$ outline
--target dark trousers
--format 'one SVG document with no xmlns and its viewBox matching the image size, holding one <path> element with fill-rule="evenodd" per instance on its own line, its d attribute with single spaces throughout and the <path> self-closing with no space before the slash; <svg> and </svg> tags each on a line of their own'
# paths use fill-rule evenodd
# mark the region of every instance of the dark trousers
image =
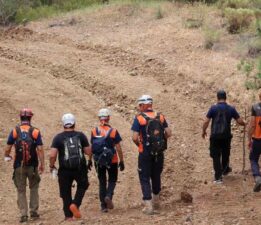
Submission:
<svg viewBox="0 0 261 225">
<path fill-rule="evenodd" d="M 260 176 L 259 157 L 260 159 L 261 149 L 261 140 L 253 140 L 252 148 L 250 152 L 250 157 L 249 155 L 252 170 L 253 176 Z"/>
<path fill-rule="evenodd" d="M 81 206 L 82 200 L 87 189 L 89 185 L 87 174 L 87 169 L 85 168 L 80 169 L 82 170 L 71 170 L 59 169 L 58 175 L 58 179 L 60 192 L 60 197 L 62 198 L 63 202 L 63 208 L 65 217 L 72 217 L 73 215 L 71 211 L 69 209 L 70 204 L 74 203 L 75 204 L 79 207 Z M 75 195 L 73 200 L 72 198 L 72 184 L 74 180 L 76 181 L 77 185 L 77 189 Z"/>
<path fill-rule="evenodd" d="M 160 193 L 161 189 L 161 174 L 163 170 L 164 158 L 164 154 L 159 155 L 155 157 L 151 155 L 146 155 L 142 153 L 140 153 L 138 157 L 138 168 L 139 178 L 141 186 L 143 196 L 143 200 L 151 200 L 152 198 L 152 193 L 156 195 Z"/>
<path fill-rule="evenodd" d="M 114 163 L 112 164 L 111 164 L 110 168 L 108 168 L 104 166 L 95 165 L 98 176 L 99 182 L 99 196 L 102 208 L 106 208 L 106 204 L 104 200 L 107 195 L 111 200 L 113 197 L 114 191 L 118 177 L 118 163 Z M 108 183 L 107 180 L 107 172 L 108 174 Z"/>
<path fill-rule="evenodd" d="M 213 165 L 215 172 L 215 180 L 222 179 L 222 173 L 228 169 L 229 165 L 229 161 L 231 145 L 231 138 L 227 138 L 229 139 L 224 139 L 220 140 L 210 139 L 210 156 L 212 157 L 213 161 Z"/>
</svg>

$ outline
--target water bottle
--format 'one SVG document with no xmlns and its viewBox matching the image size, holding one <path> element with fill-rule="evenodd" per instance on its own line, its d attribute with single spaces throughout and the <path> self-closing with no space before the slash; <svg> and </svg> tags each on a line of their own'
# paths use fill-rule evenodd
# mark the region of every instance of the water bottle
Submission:
<svg viewBox="0 0 261 225">
<path fill-rule="evenodd" d="M 57 177 L 58 171 L 55 167 L 52 171 L 52 179 L 56 179 Z"/>
</svg>

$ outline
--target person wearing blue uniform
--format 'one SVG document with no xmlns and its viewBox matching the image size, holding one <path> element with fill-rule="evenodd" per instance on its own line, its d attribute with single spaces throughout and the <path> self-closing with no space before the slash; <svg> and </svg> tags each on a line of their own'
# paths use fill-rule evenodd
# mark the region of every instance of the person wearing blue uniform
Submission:
<svg viewBox="0 0 261 225">
<path fill-rule="evenodd" d="M 161 174 L 163 170 L 164 158 L 164 152 L 162 152 L 166 149 L 166 145 L 164 148 L 158 155 L 152 154 L 152 149 L 149 144 L 148 137 L 148 131 L 147 127 L 149 119 L 156 119 L 157 116 L 164 131 L 164 138 L 166 142 L 171 135 L 171 131 L 165 118 L 163 114 L 155 112 L 152 107 L 153 100 L 151 96 L 147 95 L 142 95 L 138 100 L 138 105 L 140 113 L 135 117 L 131 129 L 133 132 L 133 141 L 138 147 L 139 154 L 138 159 L 138 168 L 139 178 L 145 206 L 142 211 L 146 214 L 153 214 L 155 209 L 159 208 L 159 196 L 161 189 Z"/>
<path fill-rule="evenodd" d="M 212 157 L 214 170 L 215 172 L 214 183 L 219 184 L 223 184 L 222 176 L 227 174 L 232 171 L 232 169 L 229 164 L 230 153 L 231 147 L 231 140 L 233 136 L 231 132 L 231 120 L 234 118 L 239 125 L 245 126 L 245 122 L 241 119 L 239 114 L 235 108 L 230 105 L 226 103 L 226 92 L 223 90 L 219 90 L 217 93 L 217 104 L 211 106 L 207 113 L 206 118 L 203 124 L 202 133 L 202 138 L 204 138 L 208 135 L 206 131 L 211 120 L 212 120 L 211 126 L 210 145 L 209 150 L 210 148 L 210 156 Z M 220 130 L 223 128 L 222 133 Z M 224 117 L 221 116 L 224 115 Z"/>
</svg>

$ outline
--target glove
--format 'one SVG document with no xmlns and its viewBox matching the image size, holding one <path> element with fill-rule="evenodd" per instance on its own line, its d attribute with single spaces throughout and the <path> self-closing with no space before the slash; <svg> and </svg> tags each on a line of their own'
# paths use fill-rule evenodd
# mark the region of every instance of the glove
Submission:
<svg viewBox="0 0 261 225">
<path fill-rule="evenodd" d="M 122 160 L 119 164 L 120 171 L 123 171 L 125 168 L 124 162 Z"/>
<path fill-rule="evenodd" d="M 88 160 L 87 167 L 88 171 L 91 171 L 93 164 L 92 160 Z"/>
<path fill-rule="evenodd" d="M 12 160 L 12 156 L 8 155 L 9 156 L 5 156 L 4 159 L 5 162 L 8 162 Z"/>
</svg>

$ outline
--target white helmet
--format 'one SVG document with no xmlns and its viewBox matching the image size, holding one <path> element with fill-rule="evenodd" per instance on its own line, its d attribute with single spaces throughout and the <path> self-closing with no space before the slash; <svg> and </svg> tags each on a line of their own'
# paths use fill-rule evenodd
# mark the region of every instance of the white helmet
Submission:
<svg viewBox="0 0 261 225">
<path fill-rule="evenodd" d="M 138 104 L 152 104 L 153 102 L 153 100 L 151 96 L 149 95 L 142 95 L 138 100 Z"/>
<path fill-rule="evenodd" d="M 101 108 L 103 109 L 100 109 L 98 113 L 98 117 L 109 117 L 111 115 L 110 110 L 106 108 Z"/>
<path fill-rule="evenodd" d="M 70 127 L 75 124 L 75 117 L 74 115 L 70 113 L 67 113 L 63 115 L 62 118 L 63 126 L 66 127 Z"/>
</svg>

